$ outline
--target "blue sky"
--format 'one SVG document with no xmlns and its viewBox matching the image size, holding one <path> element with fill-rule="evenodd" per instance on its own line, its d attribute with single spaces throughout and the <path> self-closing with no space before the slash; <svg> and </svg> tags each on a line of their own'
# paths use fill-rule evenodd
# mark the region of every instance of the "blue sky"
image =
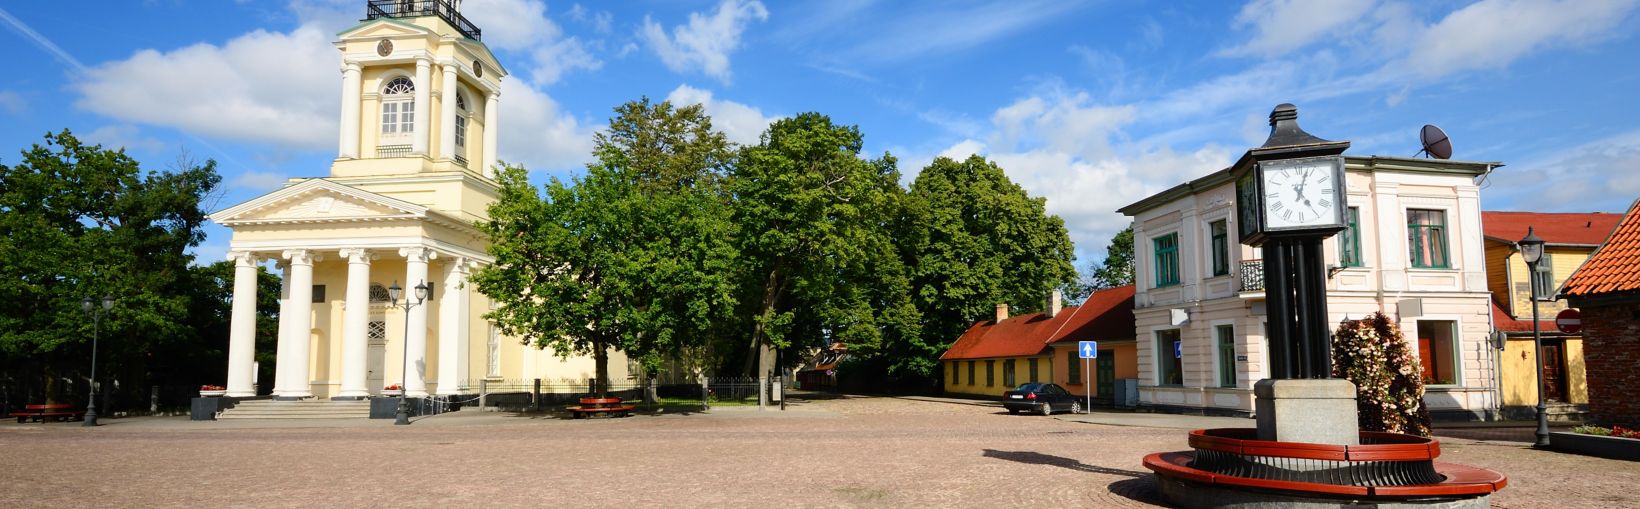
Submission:
<svg viewBox="0 0 1640 509">
<path fill-rule="evenodd" d="M 501 158 L 531 168 L 538 177 L 574 175 L 589 158 L 591 137 L 617 104 L 643 96 L 705 104 L 719 127 L 737 142 L 752 143 L 770 120 L 814 110 L 863 130 L 868 154 L 894 153 L 908 181 L 935 156 L 987 155 L 1067 222 L 1082 261 L 1103 256 L 1105 241 L 1128 221 L 1113 210 L 1156 191 L 1223 167 L 1267 135 L 1266 115 L 1276 103 L 1297 103 L 1305 129 L 1324 138 L 1354 141 L 1350 154 L 1412 156 L 1422 124 L 1440 124 L 1453 138 L 1455 159 L 1504 162 L 1481 191 L 1488 210 L 1621 211 L 1640 194 L 1640 56 L 1640 0 L 1322 1 L 1181 2 L 971 1 L 898 2 L 859 0 L 763 3 L 744 0 L 633 2 L 466 0 L 461 7 L 511 73 L 502 94 Z M 211 206 L 217 210 L 272 190 L 289 177 L 324 176 L 335 153 L 340 79 L 333 35 L 363 17 L 365 0 L 222 1 L 148 0 L 95 2 L 0 1 L 0 46 L 13 62 L 0 79 L 0 163 L 11 164 L 46 132 L 67 128 L 92 141 L 125 148 L 148 168 L 173 167 L 181 154 L 218 160 L 225 184 Z M 229 232 L 213 224 L 198 252 L 202 262 L 222 259 Z"/>
</svg>

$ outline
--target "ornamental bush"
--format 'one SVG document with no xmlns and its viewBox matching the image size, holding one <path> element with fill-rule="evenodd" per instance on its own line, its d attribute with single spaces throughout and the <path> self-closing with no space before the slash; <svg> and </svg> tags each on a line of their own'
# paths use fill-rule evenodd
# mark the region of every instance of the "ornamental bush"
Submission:
<svg viewBox="0 0 1640 509">
<path fill-rule="evenodd" d="M 1430 432 L 1430 416 L 1423 403 L 1424 390 L 1420 364 L 1396 324 L 1380 312 L 1359 320 L 1342 321 L 1333 338 L 1332 351 L 1333 377 L 1350 380 L 1357 388 L 1358 419 L 1361 431 L 1383 431 L 1428 436 Z"/>
</svg>

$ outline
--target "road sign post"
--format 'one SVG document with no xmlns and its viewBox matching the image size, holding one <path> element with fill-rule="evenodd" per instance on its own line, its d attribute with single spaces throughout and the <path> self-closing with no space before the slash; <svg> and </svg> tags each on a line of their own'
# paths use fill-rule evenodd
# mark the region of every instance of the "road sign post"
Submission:
<svg viewBox="0 0 1640 509">
<path fill-rule="evenodd" d="M 1087 400 L 1087 405 L 1084 409 L 1085 412 L 1090 412 L 1092 407 L 1091 400 L 1093 391 L 1092 380 L 1092 373 L 1090 367 L 1090 359 L 1097 359 L 1097 341 L 1079 341 L 1079 345 L 1078 349 L 1079 355 L 1084 362 L 1084 389 Z"/>
<path fill-rule="evenodd" d="M 1568 308 L 1557 314 L 1555 321 L 1558 330 L 1566 334 L 1578 334 L 1581 330 L 1581 314 L 1579 310 L 1572 308 Z"/>
</svg>

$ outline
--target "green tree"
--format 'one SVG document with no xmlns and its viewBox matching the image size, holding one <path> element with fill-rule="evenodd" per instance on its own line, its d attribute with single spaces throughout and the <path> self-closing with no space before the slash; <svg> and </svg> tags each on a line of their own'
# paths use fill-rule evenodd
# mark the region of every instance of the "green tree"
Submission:
<svg viewBox="0 0 1640 509">
<path fill-rule="evenodd" d="M 834 125 L 829 117 L 816 113 L 805 113 L 773 123 L 762 136 L 759 144 L 742 149 L 729 186 L 734 199 L 734 222 L 742 229 L 737 241 L 747 273 L 743 300 L 751 316 L 747 371 L 757 362 L 765 373 L 772 366 L 760 361 L 766 348 L 792 351 L 794 346 L 811 346 L 837 341 L 848 343 L 852 354 L 875 356 L 886 338 L 914 337 L 918 334 L 917 313 L 909 298 L 909 278 L 892 237 L 891 226 L 898 221 L 904 198 L 893 156 L 865 160 L 859 156 L 863 139 L 857 127 Z"/>
<path fill-rule="evenodd" d="M 493 239 L 489 249 L 497 263 L 478 272 L 473 279 L 478 289 L 498 304 L 488 316 L 506 333 L 541 347 L 551 347 L 561 355 L 577 354 L 594 356 L 600 391 L 608 389 L 608 351 L 619 350 L 653 368 L 665 356 L 699 348 L 734 310 L 736 254 L 731 241 L 735 234 L 722 186 L 724 173 L 735 154 L 723 135 L 712 130 L 710 121 L 699 105 L 679 108 L 645 99 L 619 106 L 608 130 L 595 136 L 594 163 L 570 184 L 552 178 L 539 196 L 522 168 L 508 166 L 499 174 L 500 198 L 489 208 L 490 220 L 479 226 Z"/>
<path fill-rule="evenodd" d="M 1089 276 L 1086 283 L 1088 293 L 1095 290 L 1134 284 L 1134 244 L 1132 227 L 1129 226 L 1115 235 L 1108 246 L 1105 259 L 1101 262 L 1091 262 L 1089 268 Z"/>
<path fill-rule="evenodd" d="M 84 360 L 89 358 L 92 324 L 80 307 L 81 298 L 113 295 L 118 302 L 103 322 L 99 374 L 134 373 L 139 379 L 146 370 L 150 352 L 198 347 L 201 338 L 192 326 L 211 309 L 197 309 L 208 297 L 199 292 L 189 249 L 203 239 L 201 227 L 207 217 L 200 203 L 220 182 L 213 161 L 164 172 L 142 171 L 136 161 L 122 152 L 84 144 L 65 129 L 23 152 L 20 163 L 0 166 L 0 356 L 6 356 L 8 368 L 35 370 L 27 375 L 55 381 L 72 372 L 81 380 Z"/>
<path fill-rule="evenodd" d="M 1041 310 L 1050 291 L 1076 282 L 1072 242 L 1062 219 L 1045 212 L 1045 198 L 1033 197 L 1008 178 L 1002 168 L 978 155 L 959 161 L 940 156 L 919 174 L 909 192 L 908 226 L 901 242 L 908 250 L 916 305 L 922 316 L 922 337 L 897 347 L 892 369 L 923 375 L 931 375 L 938 355 L 975 321 L 989 316 L 997 303 L 1006 303 L 1023 312 Z"/>
</svg>

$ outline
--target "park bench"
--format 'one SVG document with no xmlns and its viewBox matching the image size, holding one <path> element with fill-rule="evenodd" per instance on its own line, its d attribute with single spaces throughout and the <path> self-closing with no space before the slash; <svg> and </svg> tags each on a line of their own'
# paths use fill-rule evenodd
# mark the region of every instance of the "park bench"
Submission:
<svg viewBox="0 0 1640 509">
<path fill-rule="evenodd" d="M 580 406 L 567 408 L 571 413 L 572 418 L 581 418 L 601 414 L 620 417 L 629 416 L 636 407 L 632 405 L 624 404 L 622 398 L 579 398 Z"/>
<path fill-rule="evenodd" d="M 41 422 L 49 418 L 61 421 L 83 419 L 85 411 L 76 409 L 72 404 L 27 404 L 24 411 L 10 413 L 9 415 L 16 418 L 18 423 L 23 423 L 31 421 Z"/>
</svg>

